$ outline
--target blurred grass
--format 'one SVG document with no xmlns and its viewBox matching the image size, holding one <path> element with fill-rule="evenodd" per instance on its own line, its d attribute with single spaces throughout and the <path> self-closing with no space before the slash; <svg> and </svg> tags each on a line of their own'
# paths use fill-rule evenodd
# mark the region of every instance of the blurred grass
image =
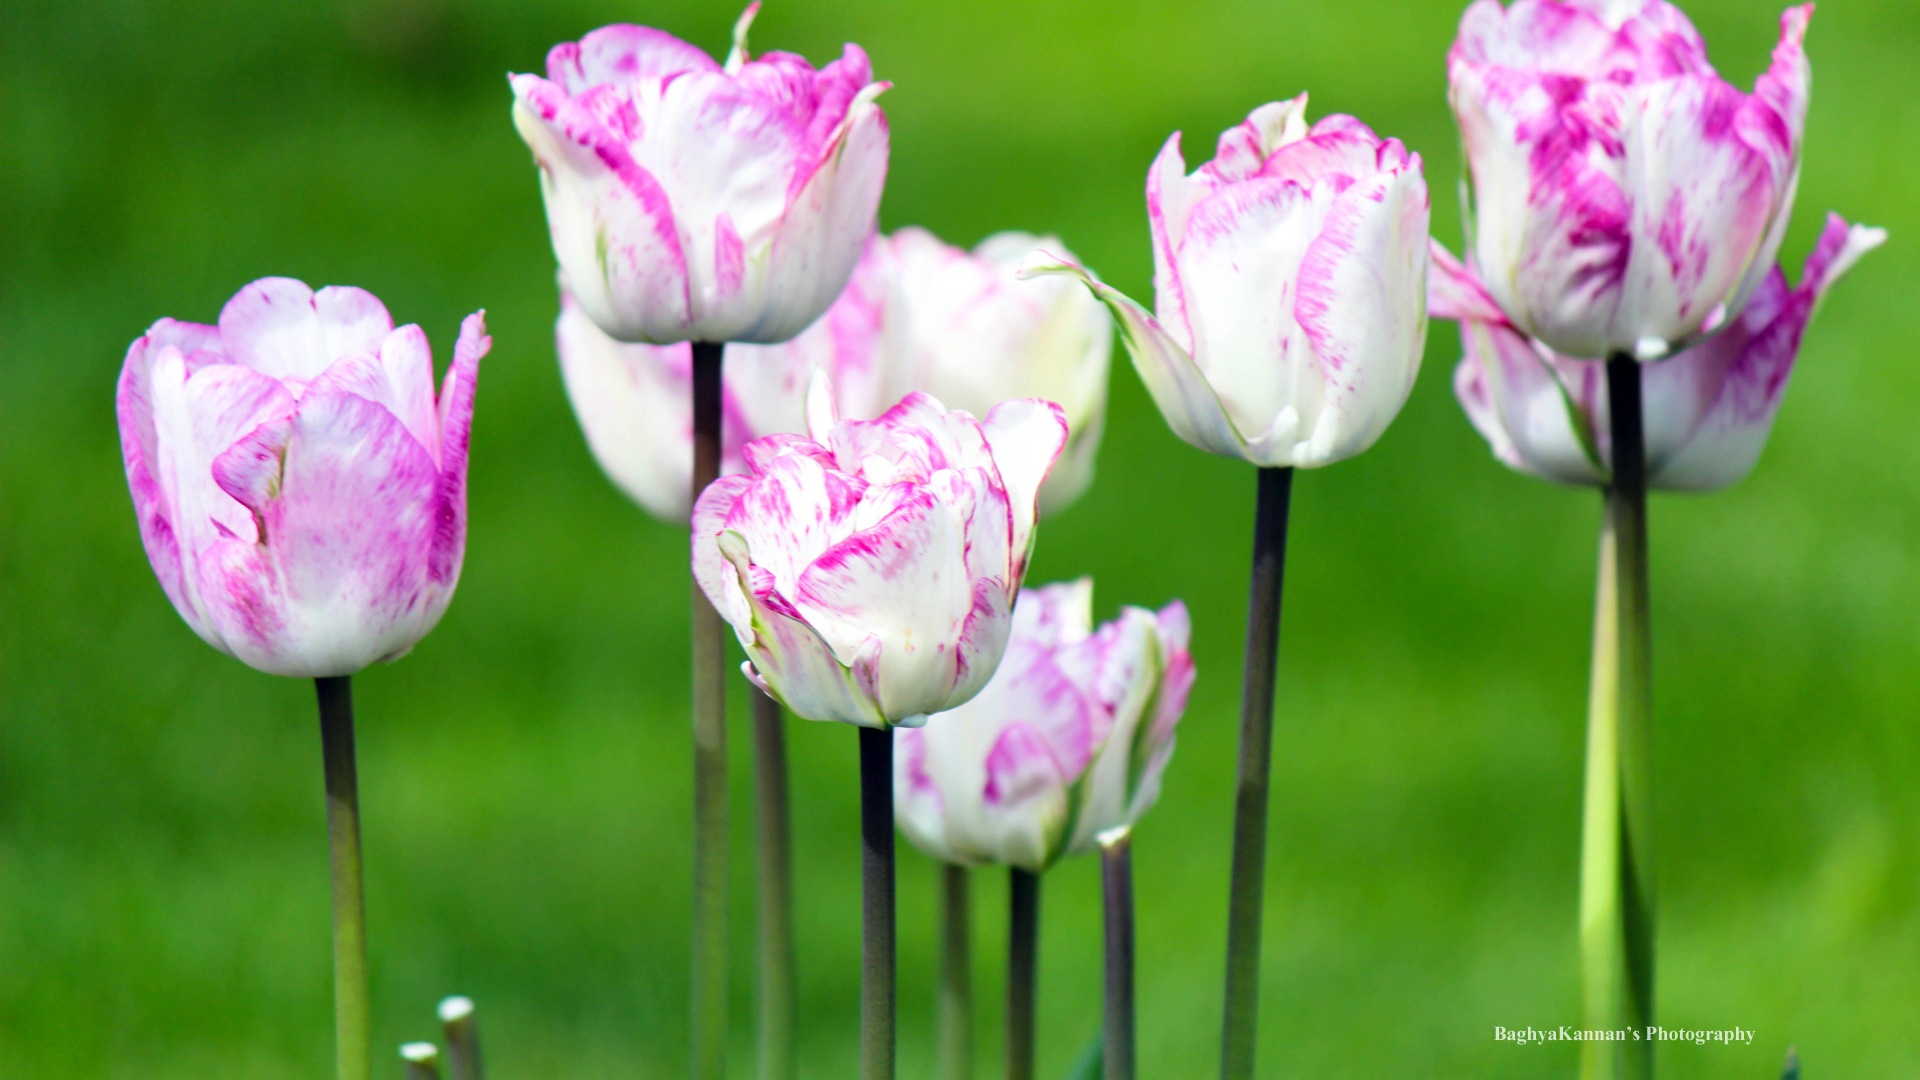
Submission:
<svg viewBox="0 0 1920 1080">
<path fill-rule="evenodd" d="M 715 4 L 390 0 L 274 5 L 223 0 L 0 2 L 0 1077 L 320 1077 L 332 1067 L 323 814 L 310 688 L 252 673 L 200 644 L 165 603 L 140 552 L 118 458 L 111 389 L 125 345 L 161 314 L 208 321 L 237 286 L 266 273 L 366 286 L 448 351 L 460 315 L 484 305 L 497 343 L 481 381 L 468 561 L 458 602 L 412 657 L 359 679 L 378 1045 L 429 1035 L 440 994 L 474 995 L 500 1077 L 671 1077 L 684 1069 L 688 851 L 684 534 L 640 516 L 596 473 L 568 412 L 551 359 L 552 266 L 532 168 L 507 119 L 506 71 L 538 69 L 547 46 L 609 20 L 645 20 L 719 51 L 736 11 Z M 1768 453 L 1753 478 L 1724 495 L 1654 505 L 1662 1015 L 1667 1024 L 1755 1029 L 1753 1047 L 1663 1047 L 1671 1075 L 1769 1077 L 1795 1042 L 1814 1076 L 1897 1076 L 1920 1071 L 1920 742 L 1918 441 L 1920 222 L 1919 10 L 1911 0 L 1862 0 L 1821 10 L 1809 42 L 1817 75 L 1791 269 L 1829 206 L 1894 232 L 1822 312 Z M 1495 1044 L 1490 1029 L 1574 1021 L 1574 874 L 1596 499 L 1514 476 L 1494 464 L 1450 398 L 1455 334 L 1437 323 L 1414 400 L 1374 452 L 1300 481 L 1285 622 L 1262 1042 L 1263 1076 L 1569 1076 L 1571 1050 Z M 885 226 L 920 223 L 959 243 L 1007 226 L 1056 232 L 1123 289 L 1148 295 L 1143 170 L 1169 131 L 1184 128 L 1191 160 L 1255 104 L 1312 88 L 1316 113 L 1350 110 L 1426 155 L 1440 238 L 1458 241 L 1456 142 L 1443 100 L 1453 4 L 853 0 L 768 7 L 754 42 L 823 59 L 855 39 L 887 79 L 895 144 Z M 1214 1070 L 1240 635 L 1252 476 L 1173 440 L 1119 359 L 1101 484 L 1042 532 L 1034 581 L 1094 573 L 1100 610 L 1182 596 L 1193 606 L 1201 678 L 1163 802 L 1138 832 L 1143 1072 L 1193 1078 Z M 849 1076 L 854 1058 L 857 927 L 854 750 L 850 731 L 795 724 L 805 1075 Z M 1062 1075 L 1098 1024 L 1096 868 L 1074 863 L 1048 878 L 1042 1069 Z M 932 868 L 902 860 L 902 1076 L 931 1072 Z M 1727 76 L 1747 83 L 1776 36 L 1770 4 L 1689 3 Z M 736 797 L 736 1074 L 751 1075 L 750 802 Z M 1004 876 L 977 873 L 984 1063 L 995 1058 Z"/>
</svg>

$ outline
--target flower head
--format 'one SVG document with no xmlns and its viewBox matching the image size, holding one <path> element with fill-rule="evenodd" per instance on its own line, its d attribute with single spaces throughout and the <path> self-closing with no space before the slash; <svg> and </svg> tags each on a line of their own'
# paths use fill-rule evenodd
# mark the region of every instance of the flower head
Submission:
<svg viewBox="0 0 1920 1080">
<path fill-rule="evenodd" d="M 1451 101 L 1461 130 L 1472 181 L 1470 253 L 1488 291 L 1513 323 L 1560 354 L 1595 359 L 1622 353 L 1653 360 L 1686 346 L 1742 310 L 1774 262 L 1791 211 L 1811 73 L 1801 45 L 1813 5 L 1788 9 L 1770 67 L 1747 95 L 1721 79 L 1708 62 L 1704 42 L 1679 8 L 1660 0 L 1478 0 L 1466 12 L 1448 61 Z"/>
<path fill-rule="evenodd" d="M 793 337 L 818 318 L 841 292 L 874 222 L 888 162 L 888 126 L 875 100 L 888 84 L 873 82 L 867 55 L 855 45 L 819 71 L 800 56 L 778 52 L 749 60 L 745 34 L 758 5 L 743 14 L 726 64 L 662 31 L 633 25 L 610 25 L 550 51 L 547 76 L 512 75 L 514 122 L 536 157 L 555 251 L 568 287 L 595 324 L 622 341 L 778 342 Z"/>
<path fill-rule="evenodd" d="M 915 392 L 874 421 L 836 420 L 830 391 L 820 378 L 809 396 L 809 436 L 783 435 L 756 440 L 744 449 L 747 473 L 720 478 L 698 497 L 693 512 L 693 567 L 696 579 L 748 652 L 748 677 L 800 716 L 877 727 L 912 726 L 975 695 L 998 663 L 1032 543 L 1038 490 L 1068 439 L 1060 407 L 1030 398 L 1000 404 L 982 421 Z"/>
<path fill-rule="evenodd" d="M 1152 314 L 1063 258 L 1037 259 L 1028 273 L 1078 273 L 1114 313 L 1141 377 L 1175 434 L 1201 449 L 1267 466 L 1317 467 L 1356 455 L 1372 445 L 1404 404 L 1416 376 L 1426 328 L 1425 295 L 1429 206 L 1420 157 L 1349 116 L 1330 116 L 1308 126 L 1305 96 L 1257 108 L 1244 123 L 1221 136 L 1215 158 L 1188 175 L 1176 132 L 1149 172 L 1147 197 L 1154 244 L 1156 313 Z"/>
<path fill-rule="evenodd" d="M 1021 592 L 1005 657 L 988 686 L 970 702 L 930 718 L 925 727 L 896 733 L 895 817 L 908 838 L 935 858 L 959 864 L 1002 863 L 1038 872 L 1064 855 L 1090 851 L 1103 831 L 1135 823 L 1156 800 L 1194 677 L 1187 609 L 1177 601 L 1157 612 L 1129 606 L 1113 621 L 1093 627 L 1091 578 Z"/>
<path fill-rule="evenodd" d="M 464 553 L 468 444 L 478 363 L 491 346 L 480 312 L 466 318 L 437 402 L 428 340 L 418 326 L 394 327 L 385 306 L 363 289 L 332 287 L 315 292 L 296 280 L 269 277 L 250 284 L 225 305 L 215 326 L 161 319 L 128 351 L 118 388 L 117 410 L 126 470 L 147 553 L 165 592 L 185 620 L 206 642 L 264 672 L 309 677 L 345 675 L 403 654 L 436 625 L 453 595 Z"/>
</svg>

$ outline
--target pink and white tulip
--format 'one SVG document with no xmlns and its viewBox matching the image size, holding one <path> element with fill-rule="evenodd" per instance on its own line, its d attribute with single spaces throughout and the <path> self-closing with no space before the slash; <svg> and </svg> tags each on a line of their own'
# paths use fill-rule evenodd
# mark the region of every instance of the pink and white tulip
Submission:
<svg viewBox="0 0 1920 1080">
<path fill-rule="evenodd" d="M 1884 230 L 1850 225 L 1832 214 L 1795 287 L 1777 266 L 1765 277 L 1744 310 L 1725 328 L 1668 359 L 1642 368 L 1648 483 L 1658 489 L 1705 491 L 1725 487 L 1747 476 L 1763 449 L 1782 400 L 1806 327 L 1830 287 L 1864 254 L 1885 241 Z M 1605 485 L 1610 477 L 1610 424 L 1604 363 L 1561 356 L 1508 320 L 1492 296 L 1465 267 L 1436 244 L 1432 307 L 1435 316 L 1459 320 L 1465 355 L 1455 373 L 1455 390 L 1469 417 L 1502 462 L 1519 471 L 1567 484 Z"/>
<path fill-rule="evenodd" d="M 1156 613 L 1139 607 L 1123 608 L 1119 618 L 1095 628 L 1092 621 L 1092 580 L 1086 579 L 1022 591 L 1015 609 L 1012 633 L 1000 667 L 981 694 L 956 709 L 930 717 L 926 727 L 896 733 L 895 819 L 906 836 L 931 857 L 955 864 L 1006 864 L 1038 873 L 1065 855 L 1092 851 L 1101 832 L 1135 823 L 1156 801 L 1195 674 L 1187 610 L 1178 600 Z"/>
<path fill-rule="evenodd" d="M 743 14 L 726 64 L 662 31 L 633 25 L 609 25 L 549 52 L 547 76 L 513 75 L 514 121 L 538 163 L 553 244 L 567 287 L 596 325 L 622 341 L 777 342 L 792 338 L 817 319 L 841 292 L 874 225 L 888 162 L 887 121 L 874 100 L 888 85 L 873 81 L 867 55 L 855 44 L 818 72 L 803 57 L 779 52 L 749 60 L 744 39 L 758 3 Z"/>
<path fill-rule="evenodd" d="M 1037 248 L 1073 257 L 1055 237 L 1005 231 L 988 237 L 970 251 L 947 244 L 922 228 L 905 228 L 880 241 L 889 286 L 879 339 L 892 398 L 914 390 L 927 392 L 952 407 L 983 415 L 1002 401 L 1035 396 L 1061 405 L 1071 433 L 1065 452 L 1041 491 L 1041 512 L 1057 512 L 1089 487 L 1104 423 L 1112 347 L 1112 323 L 1102 306 L 1073 281 L 1056 278 L 1021 280 L 1018 270 Z"/>
<path fill-rule="evenodd" d="M 659 346 L 618 342 L 601 331 L 569 293 L 563 293 L 555 341 L 566 390 L 595 460 L 620 489 L 655 517 L 685 524 L 690 515 L 692 462 L 691 349 L 687 343 Z M 888 285 L 870 257 L 861 261 L 841 299 L 819 320 L 793 340 L 773 345 L 729 344 L 723 369 L 722 474 L 744 472 L 743 446 L 758 437 L 806 431 L 806 396 L 814 370 L 828 375 L 841 414 L 863 418 L 878 415 L 888 401 L 879 347 L 881 303 Z"/>
<path fill-rule="evenodd" d="M 1679 8 L 1659 0 L 1478 0 L 1465 13 L 1448 62 L 1452 105 L 1461 129 L 1472 182 L 1470 257 L 1509 321 L 1563 355 L 1597 359 L 1625 352 L 1647 361 L 1679 350 L 1740 312 L 1774 264 L 1792 207 L 1811 72 L 1801 45 L 1813 5 L 1788 9 L 1770 68 L 1745 95 L 1715 74 L 1698 33 Z"/>
<path fill-rule="evenodd" d="M 340 676 L 404 654 L 437 624 L 452 598 L 464 556 L 468 449 L 478 363 L 490 347 L 481 312 L 467 317 L 436 402 L 430 346 L 419 326 L 394 327 L 385 306 L 364 290 L 331 286 L 316 293 L 296 280 L 269 277 L 250 284 L 225 305 L 215 326 L 160 319 L 128 352 L 118 386 L 117 409 L 125 466 L 146 550 L 165 593 L 188 624 L 211 645 L 266 673 L 305 677 Z"/>
<path fill-rule="evenodd" d="M 1220 138 L 1216 157 L 1188 176 L 1176 132 L 1149 172 L 1147 195 L 1155 258 L 1155 315 L 1064 259 L 1035 259 L 1028 273 L 1075 272 L 1114 313 L 1140 376 L 1175 434 L 1201 449 L 1265 466 L 1318 467 L 1356 455 L 1376 442 L 1409 396 L 1424 345 L 1429 200 L 1420 157 L 1350 117 L 1337 115 L 1306 125 L 1307 96 L 1263 106 Z"/>
<path fill-rule="evenodd" d="M 722 473 L 742 472 L 741 446 L 757 437 L 805 431 L 805 395 L 813 369 L 829 375 L 841 416 L 864 419 L 879 415 L 888 404 L 917 389 L 980 416 L 1005 400 L 1037 396 L 1061 404 L 1071 432 L 1066 450 L 1040 492 L 1041 511 L 1058 511 L 1090 484 L 1104 419 L 1113 328 L 1105 310 L 1085 290 L 1065 279 L 1019 280 L 1015 268 L 1039 245 L 1062 251 L 1055 239 L 1005 231 L 988 238 L 971 252 L 944 244 L 925 230 L 914 228 L 872 238 L 844 293 L 820 320 L 790 341 L 772 345 L 730 345 L 724 375 Z M 659 518 L 686 521 L 691 468 L 690 351 L 686 344 L 655 346 L 617 342 L 599 329 L 571 297 L 564 294 L 555 339 L 568 394 L 597 461 L 622 490 Z"/>
<path fill-rule="evenodd" d="M 817 380 L 808 402 L 810 436 L 784 435 L 755 440 L 743 450 L 748 472 L 719 479 L 697 498 L 693 513 L 692 561 L 695 578 L 747 650 L 749 678 L 799 716 L 874 727 L 913 726 L 976 695 L 999 662 L 1033 541 L 1038 490 L 1068 439 L 1060 407 L 1031 398 L 1001 403 L 982 421 L 916 392 L 873 421 L 837 421 L 824 380 Z"/>
</svg>

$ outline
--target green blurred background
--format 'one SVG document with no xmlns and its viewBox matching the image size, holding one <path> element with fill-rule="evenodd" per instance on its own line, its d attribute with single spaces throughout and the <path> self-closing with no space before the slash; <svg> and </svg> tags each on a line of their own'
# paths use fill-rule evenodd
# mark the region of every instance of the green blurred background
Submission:
<svg viewBox="0 0 1920 1080">
<path fill-rule="evenodd" d="M 553 266 L 530 157 L 510 127 L 505 73 L 540 69 L 547 46 L 609 21 L 642 20 L 722 51 L 735 8 L 690 2 L 7 0 L 0 8 L 0 1077 L 319 1077 L 331 1071 L 328 911 L 318 742 L 309 685 L 256 674 L 199 643 L 168 606 L 142 555 L 120 465 L 112 387 L 126 345 L 162 314 L 208 322 L 239 285 L 268 273 L 365 286 L 431 334 L 444 364 L 460 316 L 484 305 L 496 343 L 480 382 L 466 570 L 457 603 L 411 657 L 358 679 L 377 1045 L 428 1036 L 441 994 L 477 997 L 497 1077 L 672 1077 L 685 1070 L 689 848 L 685 534 L 640 515 L 597 472 L 567 409 L 552 354 Z M 1796 1043 L 1816 1079 L 1920 1072 L 1919 476 L 1920 282 L 1920 7 L 1911 0 L 1848 0 L 1820 12 L 1809 39 L 1816 77 L 1798 214 L 1786 252 L 1793 275 L 1828 207 L 1894 233 L 1835 294 L 1812 333 L 1768 454 L 1747 482 L 1713 498 L 1658 498 L 1653 509 L 1662 1020 L 1757 1031 L 1752 1047 L 1663 1047 L 1669 1076 L 1767 1078 Z M 1298 483 L 1284 629 L 1262 1034 L 1262 1076 L 1334 1078 L 1571 1076 L 1573 1050 L 1495 1043 L 1492 1029 L 1576 1021 L 1574 928 L 1585 681 L 1598 498 L 1507 473 L 1468 426 L 1449 392 L 1457 336 L 1436 323 L 1414 398 L 1376 450 Z M 1351 111 L 1426 155 L 1438 237 L 1458 244 L 1457 147 L 1443 93 L 1454 3 L 1067 0 L 774 1 L 755 26 L 755 45 L 825 59 L 854 39 L 888 80 L 894 154 L 883 224 L 922 224 L 959 243 L 1007 226 L 1055 232 L 1123 289 L 1149 295 L 1143 171 L 1168 132 L 1183 128 L 1195 160 L 1254 105 L 1311 88 L 1318 113 Z M 1201 676 L 1162 802 L 1138 832 L 1143 1072 L 1187 1079 L 1215 1070 L 1235 721 L 1253 475 L 1174 440 L 1119 357 L 1101 483 L 1041 532 L 1033 581 L 1094 573 L 1098 608 L 1188 600 Z M 805 1075 L 851 1076 L 856 1029 L 857 871 L 854 738 L 845 728 L 793 723 Z M 1060 1075 L 1099 1023 L 1097 868 L 1082 860 L 1048 875 L 1043 966 L 1042 1072 Z M 931 1075 L 932 866 L 902 849 L 902 1076 Z M 1724 75 L 1748 86 L 1778 34 L 1772 3 L 1689 3 Z M 752 1074 L 751 800 L 735 785 L 735 1075 Z M 997 1062 L 1005 881 L 976 873 L 983 1072 Z M 748 775 L 743 694 L 734 694 L 736 778 Z"/>
</svg>

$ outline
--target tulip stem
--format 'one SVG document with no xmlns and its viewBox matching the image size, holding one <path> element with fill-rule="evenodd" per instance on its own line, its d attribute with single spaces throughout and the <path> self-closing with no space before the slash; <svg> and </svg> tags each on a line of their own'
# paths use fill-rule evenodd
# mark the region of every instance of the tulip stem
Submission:
<svg viewBox="0 0 1920 1080">
<path fill-rule="evenodd" d="M 466 997 L 456 996 L 443 1000 L 439 1005 L 438 1014 L 442 1024 L 450 1080 L 483 1080 L 484 1074 L 473 1002 Z"/>
<path fill-rule="evenodd" d="M 893 787 L 893 732 L 888 729 L 861 727 L 859 731 L 863 897 L 861 1028 L 860 1080 L 892 1080 L 895 1073 L 896 937 Z"/>
<path fill-rule="evenodd" d="M 1134 1080 L 1136 1049 L 1134 986 L 1134 924 L 1130 832 L 1123 827 L 1100 835 L 1105 916 L 1105 975 L 1104 1050 L 1105 1080 Z"/>
<path fill-rule="evenodd" d="M 939 1080 L 973 1080 L 971 951 L 968 870 L 956 864 L 940 863 L 940 912 L 942 948 L 939 973 L 938 1027 Z"/>
<path fill-rule="evenodd" d="M 1640 364 L 1630 357 L 1616 356 L 1607 361 L 1613 476 L 1605 495 L 1597 594 L 1584 808 L 1581 894 L 1582 1022 L 1590 1030 L 1644 1029 L 1654 1022 L 1654 911 L 1651 800 L 1650 608 L 1646 514 L 1646 473 Z M 1653 1074 L 1652 1042 L 1630 1038 L 1620 1042 L 1582 1042 L 1582 1080 L 1645 1080 Z"/>
<path fill-rule="evenodd" d="M 1222 1080 L 1250 1080 L 1254 1076 L 1272 729 L 1279 623 L 1292 476 L 1291 468 L 1261 468 L 1259 472 L 1246 644 L 1231 876 L 1222 1068 Z"/>
<path fill-rule="evenodd" d="M 760 980 L 760 1080 L 793 1080 L 797 1072 L 795 1049 L 797 986 L 793 909 L 793 878 L 788 776 L 782 711 L 778 701 L 756 690 L 751 692 L 757 778 Z"/>
<path fill-rule="evenodd" d="M 725 626 L 696 582 L 692 590 L 693 734 L 694 764 L 694 860 L 692 914 L 692 1076 L 699 1080 L 725 1080 L 728 1006 L 727 973 L 727 767 L 725 713 Z M 721 442 L 722 367 L 724 344 L 692 343 L 693 466 L 692 491 L 694 500 L 719 474 Z"/>
<path fill-rule="evenodd" d="M 1035 1069 L 1035 1041 L 1041 880 L 1038 874 L 1014 866 L 1010 870 L 1008 975 L 1006 993 L 1007 1009 L 1005 1038 L 1006 1080 L 1032 1080 Z"/>
<path fill-rule="evenodd" d="M 365 914 L 353 713 L 350 675 L 315 679 L 321 727 L 331 870 L 335 988 L 337 1076 L 342 1080 L 371 1080 L 370 1013 Z"/>
</svg>

